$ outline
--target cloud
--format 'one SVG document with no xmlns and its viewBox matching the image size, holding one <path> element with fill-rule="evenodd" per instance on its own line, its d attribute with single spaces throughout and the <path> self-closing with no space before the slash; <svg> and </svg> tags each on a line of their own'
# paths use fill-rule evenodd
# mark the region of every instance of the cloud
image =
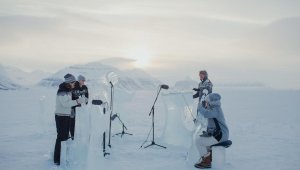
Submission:
<svg viewBox="0 0 300 170">
<path fill-rule="evenodd" d="M 129 14 L 123 16 L 112 14 L 100 14 L 96 16 L 85 15 L 77 11 L 69 11 L 61 10 L 55 17 L 15 16 L 1 16 L 0 21 L 2 28 L 2 36 L 7 38 L 1 39 L 2 45 L 2 55 L 9 54 L 22 55 L 26 54 L 29 56 L 37 55 L 44 56 L 62 56 L 66 58 L 84 55 L 93 56 L 99 56 L 99 54 L 106 56 L 118 56 L 127 57 L 128 49 L 133 49 L 137 46 L 145 46 L 154 52 L 155 56 L 174 55 L 189 55 L 197 53 L 200 51 L 208 51 L 211 47 L 223 42 L 227 42 L 232 39 L 235 39 L 238 34 L 242 34 L 245 29 L 252 27 L 237 23 L 227 22 L 220 20 L 212 20 L 205 18 L 197 17 L 141 16 Z M 55 49 L 55 51 L 49 51 L 49 49 Z M 223 35 L 223 31 L 228 32 Z M 243 30 L 239 32 L 235 30 Z"/>
<path fill-rule="evenodd" d="M 298 61 L 299 45 L 298 20 L 296 16 L 300 17 L 299 2 L 290 0 L 269 0 L 263 1 L 255 0 L 251 1 L 239 0 L 217 1 L 192 0 L 187 2 L 183 0 L 150 1 L 144 0 L 119 0 L 105 1 L 91 0 L 83 1 L 59 0 L 47 1 L 29 0 L 22 2 L 16 0 L 0 1 L 0 54 L 2 61 L 14 65 L 37 69 L 50 68 L 52 64 L 53 69 L 60 68 L 66 65 L 85 63 L 110 57 L 123 57 L 127 58 L 141 49 L 148 51 L 149 61 L 153 63 L 147 67 L 148 71 L 156 75 L 173 81 L 190 74 L 197 73 L 199 69 L 206 68 L 222 81 L 226 81 L 232 77 L 237 77 L 241 81 L 250 81 L 256 78 L 250 74 L 261 75 L 260 70 L 269 73 L 256 79 L 264 80 L 271 74 L 269 70 L 273 71 L 281 65 L 289 66 L 287 73 L 298 70 L 293 68 Z M 294 19 L 278 20 L 282 18 L 289 18 L 296 15 Z"/>
<path fill-rule="evenodd" d="M 253 58 L 257 58 L 258 61 L 264 61 L 273 60 L 272 64 L 282 64 L 286 63 L 286 61 L 300 64 L 300 32 L 299 34 L 300 26 L 300 17 L 296 17 L 292 18 L 286 18 L 277 20 L 262 28 L 252 32 L 248 35 L 243 38 L 237 43 L 232 45 L 236 46 L 236 55 L 244 56 L 245 57 L 249 56 Z"/>
</svg>

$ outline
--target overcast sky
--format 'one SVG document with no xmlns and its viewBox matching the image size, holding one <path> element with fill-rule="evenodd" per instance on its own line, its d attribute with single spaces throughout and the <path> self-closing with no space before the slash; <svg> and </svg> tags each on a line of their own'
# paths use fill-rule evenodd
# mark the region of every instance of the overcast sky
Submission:
<svg viewBox="0 0 300 170">
<path fill-rule="evenodd" d="M 39 69 L 54 72 L 60 69 L 73 64 L 83 64 L 111 57 L 123 57 L 137 60 L 136 65 L 163 81 L 170 83 L 183 79 L 187 76 L 197 79 L 199 70 L 204 69 L 208 71 L 213 82 L 220 83 L 246 83 L 259 82 L 275 88 L 293 88 L 300 89 L 300 1 L 294 0 L 167 0 L 47 0 L 0 0 L 0 55 L 2 64 L 12 65 L 28 71 Z"/>
</svg>

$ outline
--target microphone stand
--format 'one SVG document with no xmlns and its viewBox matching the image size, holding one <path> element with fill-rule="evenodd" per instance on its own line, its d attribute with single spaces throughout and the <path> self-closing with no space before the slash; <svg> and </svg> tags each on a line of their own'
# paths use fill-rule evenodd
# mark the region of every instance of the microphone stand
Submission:
<svg viewBox="0 0 300 170">
<path fill-rule="evenodd" d="M 106 157 L 108 155 L 110 155 L 110 153 L 106 152 L 106 133 L 104 130 L 103 135 L 103 143 L 102 141 L 103 149 L 103 156 Z M 107 105 L 103 108 L 103 112 L 105 115 L 106 111 L 106 107 L 108 107 L 108 103 L 106 102 L 102 104 L 106 104 Z"/>
<path fill-rule="evenodd" d="M 103 154 L 104 157 L 107 157 L 105 156 L 110 155 L 110 153 L 106 152 L 106 133 L 104 130 L 102 137 L 103 141 L 102 139 Z M 97 105 L 99 106 L 103 104 L 103 105 L 106 104 L 106 107 L 103 108 L 103 114 L 106 114 L 106 108 L 108 105 L 108 103 L 107 102 L 103 102 L 100 100 L 92 100 L 92 105 Z"/>
<path fill-rule="evenodd" d="M 155 100 L 153 105 L 152 106 L 151 110 L 149 114 L 149 117 L 152 113 L 152 140 L 151 144 L 148 145 L 143 148 L 147 148 L 151 146 L 156 146 L 166 149 L 166 147 L 155 143 L 154 136 L 155 136 L 154 133 L 155 129 L 154 131 L 154 119 L 155 107 L 154 107 L 158 98 L 159 95 L 162 88 L 161 86 L 158 92 Z"/>
<path fill-rule="evenodd" d="M 113 82 L 110 82 L 111 88 L 111 94 L 110 109 L 111 110 L 110 117 L 109 132 L 109 140 L 108 145 L 111 149 L 111 127 L 112 121 L 113 107 L 113 93 L 114 87 L 112 83 Z"/>
<path fill-rule="evenodd" d="M 106 132 L 103 132 L 103 143 L 102 141 L 103 147 L 103 156 L 106 157 L 108 155 L 110 155 L 110 153 L 106 152 L 106 146 L 105 148 L 106 144 L 106 138 L 105 140 L 106 136 Z"/>
<path fill-rule="evenodd" d="M 121 135 L 121 139 L 123 136 L 124 135 L 126 135 L 124 134 L 129 135 L 133 135 L 133 134 L 125 132 L 125 129 L 128 130 L 124 123 L 123 122 L 120 118 L 118 114 L 116 114 L 116 116 L 119 120 L 122 125 L 122 132 L 118 133 L 114 135 L 113 134 L 113 138 L 115 136 Z"/>
</svg>

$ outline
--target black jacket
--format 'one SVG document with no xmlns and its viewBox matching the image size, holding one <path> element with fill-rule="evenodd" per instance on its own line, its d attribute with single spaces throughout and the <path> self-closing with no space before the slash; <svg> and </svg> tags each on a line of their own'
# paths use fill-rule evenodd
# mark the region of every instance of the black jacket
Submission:
<svg viewBox="0 0 300 170">
<path fill-rule="evenodd" d="M 75 86 L 73 90 L 72 91 L 72 100 L 75 100 L 79 98 L 80 97 L 84 97 L 89 98 L 89 96 L 88 89 L 86 85 L 83 85 L 81 88 L 78 81 L 76 81 L 75 84 Z M 74 107 L 71 108 L 74 108 L 82 105 L 78 105 Z"/>
</svg>

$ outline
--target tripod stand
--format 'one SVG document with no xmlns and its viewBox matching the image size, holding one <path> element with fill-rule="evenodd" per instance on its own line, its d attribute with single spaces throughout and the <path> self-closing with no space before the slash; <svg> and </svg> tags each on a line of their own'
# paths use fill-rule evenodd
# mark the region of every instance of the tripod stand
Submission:
<svg viewBox="0 0 300 170">
<path fill-rule="evenodd" d="M 162 86 L 164 85 L 160 86 L 160 88 L 158 92 L 155 100 L 153 105 L 152 106 L 151 110 L 149 114 L 149 117 L 152 113 L 152 140 L 151 144 L 148 145 L 143 148 L 147 148 L 151 146 L 156 146 L 166 149 L 166 147 L 155 143 L 154 136 L 155 136 L 155 132 L 154 127 L 155 127 L 154 122 L 155 109 L 155 105 L 159 95 L 162 88 L 167 89 L 169 88 L 167 87 L 168 88 L 164 88 L 167 86 Z"/>
<path fill-rule="evenodd" d="M 122 125 L 122 132 L 118 133 L 117 132 L 114 136 L 113 134 L 113 138 L 115 136 L 121 135 L 121 139 L 123 136 L 124 135 L 133 135 L 133 134 L 125 132 L 125 129 L 128 130 L 124 123 L 123 122 L 120 118 L 118 114 L 116 114 L 116 116 L 119 120 Z"/>
</svg>

